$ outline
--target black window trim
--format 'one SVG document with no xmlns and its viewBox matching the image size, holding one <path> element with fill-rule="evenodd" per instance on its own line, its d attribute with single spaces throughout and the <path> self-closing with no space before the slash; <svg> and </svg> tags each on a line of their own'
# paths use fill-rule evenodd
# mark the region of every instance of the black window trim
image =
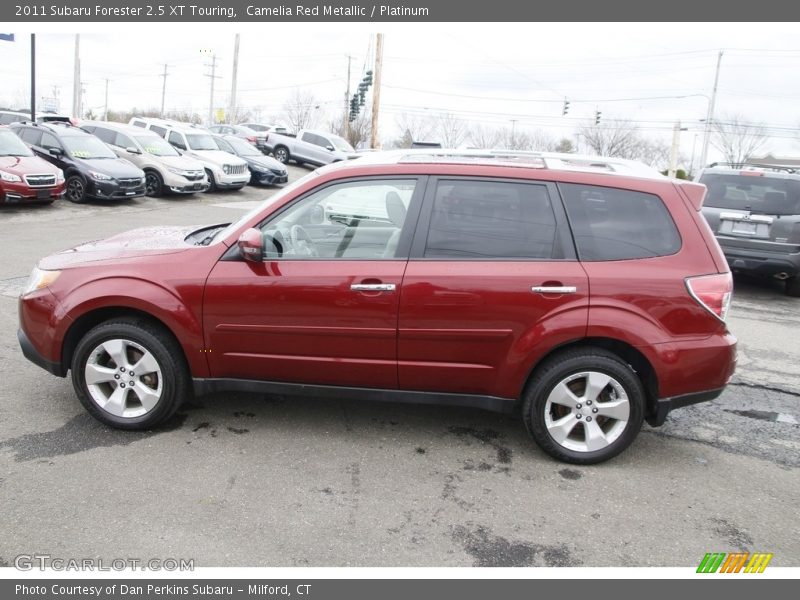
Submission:
<svg viewBox="0 0 800 600">
<path fill-rule="evenodd" d="M 561 197 L 554 182 L 521 178 L 459 175 L 438 175 L 430 176 L 410 251 L 410 261 L 454 262 L 574 262 L 578 260 L 576 249 Z M 428 236 L 436 191 L 441 181 L 482 181 L 494 183 L 507 183 L 533 185 L 546 188 L 554 215 L 556 226 L 556 239 L 559 243 L 564 256 L 560 258 L 493 257 L 425 257 L 424 254 Z"/>
<path fill-rule="evenodd" d="M 278 218 L 285 212 L 301 201 L 329 187 L 341 184 L 380 181 L 415 180 L 416 185 L 408 206 L 406 217 L 396 251 L 396 256 L 392 258 L 329 257 L 270 257 L 264 262 L 288 261 L 299 262 L 320 261 L 324 262 L 339 261 L 359 262 L 370 261 L 408 261 L 412 239 L 419 224 L 420 214 L 429 179 L 428 175 L 397 174 L 399 175 L 386 174 L 370 176 L 357 176 L 333 180 L 315 187 L 295 198 L 257 223 L 253 228 L 261 229 L 270 222 Z M 235 243 L 221 256 L 220 261 L 245 261 L 238 249 L 238 245 Z"/>
</svg>

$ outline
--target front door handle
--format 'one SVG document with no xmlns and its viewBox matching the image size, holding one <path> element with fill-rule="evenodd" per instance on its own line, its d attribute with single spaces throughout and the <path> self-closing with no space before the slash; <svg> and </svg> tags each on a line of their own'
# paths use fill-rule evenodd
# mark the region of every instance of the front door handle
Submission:
<svg viewBox="0 0 800 600">
<path fill-rule="evenodd" d="M 535 293 L 548 294 L 572 294 L 577 292 L 577 287 L 573 286 L 532 286 L 531 291 Z"/>
<path fill-rule="evenodd" d="M 394 292 L 396 289 L 396 284 L 390 283 L 386 284 L 380 283 L 382 284 L 353 284 L 349 287 L 353 291 L 371 291 L 390 292 Z"/>
</svg>

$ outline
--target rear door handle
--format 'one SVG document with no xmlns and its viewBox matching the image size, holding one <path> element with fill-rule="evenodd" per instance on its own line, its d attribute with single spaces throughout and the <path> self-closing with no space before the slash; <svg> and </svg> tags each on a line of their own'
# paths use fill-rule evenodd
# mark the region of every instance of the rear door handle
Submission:
<svg viewBox="0 0 800 600">
<path fill-rule="evenodd" d="M 572 294 L 577 292 L 577 287 L 573 286 L 532 286 L 531 291 L 535 293 L 548 294 Z"/>
<path fill-rule="evenodd" d="M 390 283 L 386 284 L 380 283 L 382 284 L 352 284 L 350 288 L 353 291 L 371 291 L 394 292 L 396 289 L 396 284 Z"/>
</svg>

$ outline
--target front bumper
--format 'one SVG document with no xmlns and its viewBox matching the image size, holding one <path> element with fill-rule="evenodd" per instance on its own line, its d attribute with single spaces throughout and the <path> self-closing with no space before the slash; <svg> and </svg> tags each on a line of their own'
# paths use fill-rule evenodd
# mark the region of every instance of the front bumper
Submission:
<svg viewBox="0 0 800 600">
<path fill-rule="evenodd" d="M 262 172 L 256 171 L 251 171 L 251 183 L 262 185 L 271 185 L 280 184 L 288 182 L 288 174 L 285 170 L 281 173 L 277 173 L 273 171 Z"/>
<path fill-rule="evenodd" d="M 121 185 L 117 180 L 105 180 L 101 181 L 91 180 L 87 180 L 86 196 L 97 199 L 110 199 L 133 198 L 140 197 L 145 195 L 145 188 L 144 179 L 142 179 L 141 184 L 132 186 Z"/>
<path fill-rule="evenodd" d="M 192 179 L 176 174 L 170 172 L 162 175 L 164 178 L 164 187 L 173 193 L 184 194 L 188 194 L 206 191 L 210 187 L 204 172 L 202 178 Z"/>
<path fill-rule="evenodd" d="M 17 336 L 23 355 L 30 361 L 54 375 L 64 378 L 66 374 L 61 363 L 49 360 L 40 354 L 33 345 L 24 331 L 20 328 L 17 333 Z"/>
<path fill-rule="evenodd" d="M 0 192 L 0 203 L 14 204 L 17 203 L 42 202 L 50 202 L 63 196 L 65 187 L 64 183 L 53 186 L 45 187 L 31 187 L 21 183 L 3 182 Z"/>
</svg>

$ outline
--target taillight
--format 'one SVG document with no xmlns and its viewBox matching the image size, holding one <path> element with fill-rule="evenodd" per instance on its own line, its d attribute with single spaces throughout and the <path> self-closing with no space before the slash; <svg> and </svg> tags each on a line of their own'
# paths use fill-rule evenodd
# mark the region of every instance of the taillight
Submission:
<svg viewBox="0 0 800 600">
<path fill-rule="evenodd" d="M 686 278 L 686 285 L 690 294 L 700 305 L 722 321 L 725 321 L 731 301 L 733 288 L 733 276 L 729 273 L 725 273 Z"/>
<path fill-rule="evenodd" d="M 256 144 L 257 138 L 254 136 L 247 136 L 246 140 L 252 144 Z"/>
</svg>

